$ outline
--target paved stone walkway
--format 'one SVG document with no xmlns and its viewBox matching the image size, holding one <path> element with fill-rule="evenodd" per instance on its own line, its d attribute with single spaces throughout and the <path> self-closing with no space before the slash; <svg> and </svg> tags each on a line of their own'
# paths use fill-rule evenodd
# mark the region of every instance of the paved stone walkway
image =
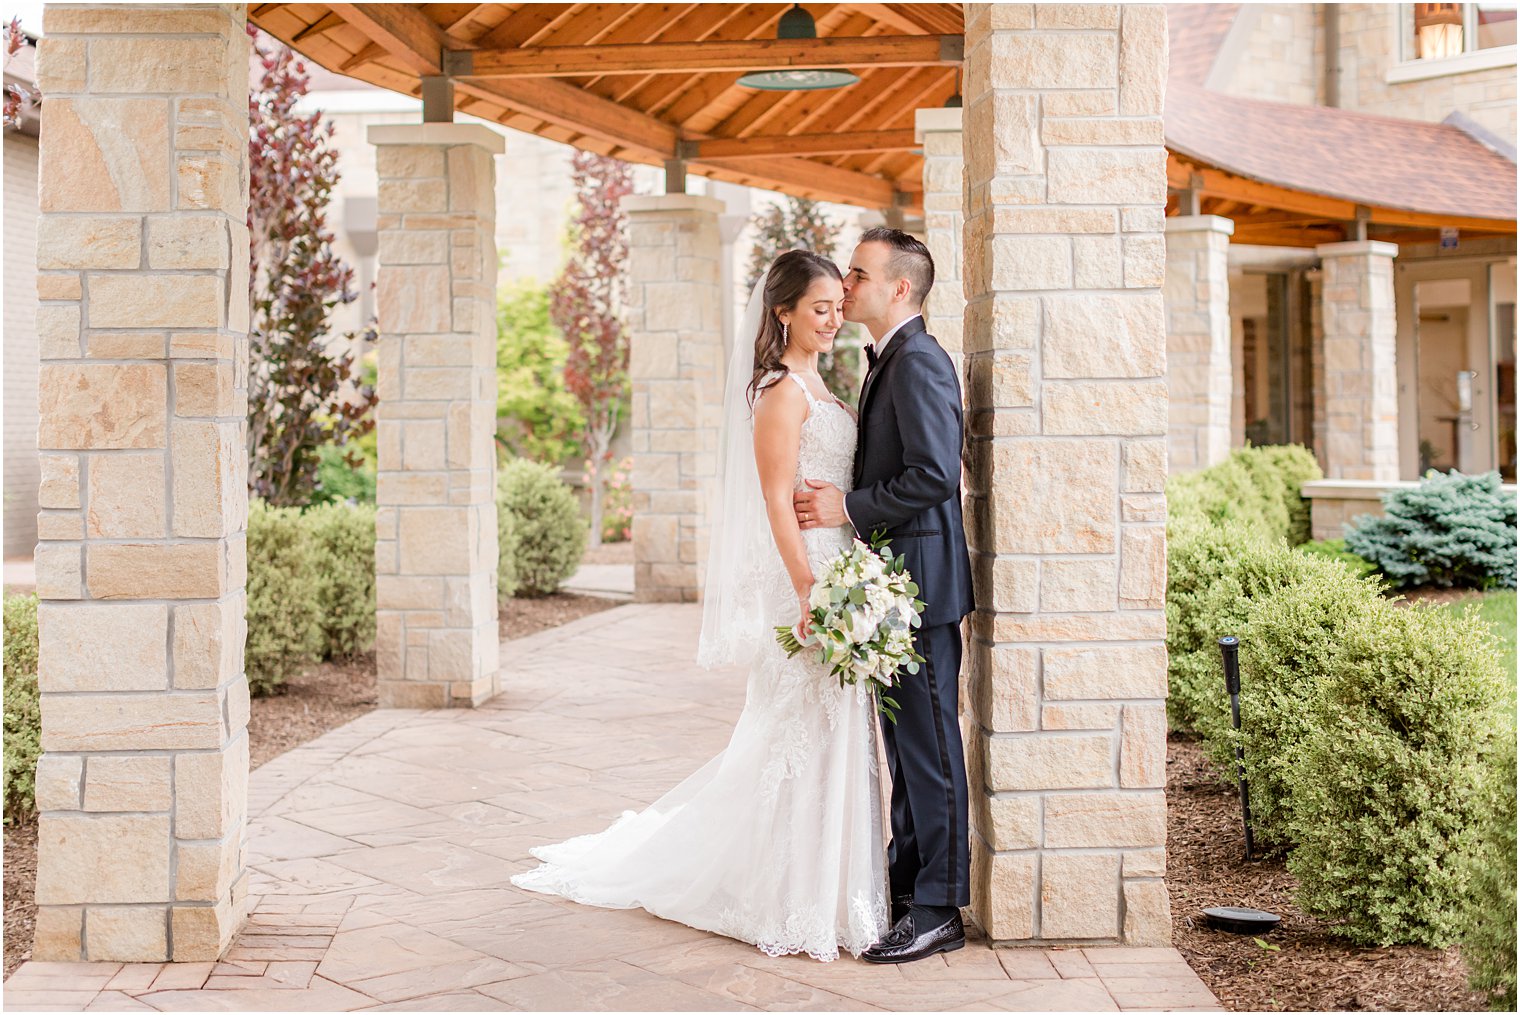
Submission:
<svg viewBox="0 0 1520 1015">
<path fill-rule="evenodd" d="M 506 692 L 477 711 L 376 711 L 258 768 L 251 778 L 250 860 L 256 904 L 248 926 L 222 962 L 170 965 L 25 963 L 4 986 L 6 1009 L 217 1011 L 466 1010 L 1060 1010 L 1221 1009 L 1174 949 L 990 949 L 978 940 L 959 952 L 906 966 L 874 967 L 846 958 L 827 965 L 802 957 L 772 959 L 743 944 L 630 911 L 599 910 L 516 890 L 507 879 L 529 864 L 528 847 L 600 828 L 625 808 L 648 804 L 724 746 L 744 696 L 741 675 L 700 671 L 692 661 L 698 609 L 630 604 L 503 647 Z"/>
</svg>

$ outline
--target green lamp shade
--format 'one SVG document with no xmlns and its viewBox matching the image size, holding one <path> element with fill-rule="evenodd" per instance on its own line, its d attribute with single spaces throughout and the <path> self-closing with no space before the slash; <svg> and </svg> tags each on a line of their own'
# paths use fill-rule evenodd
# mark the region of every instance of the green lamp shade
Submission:
<svg viewBox="0 0 1520 1015">
<path fill-rule="evenodd" d="M 855 74 L 843 69 L 780 69 L 752 72 L 738 79 L 739 86 L 763 90 L 817 90 L 844 87 L 858 83 L 859 79 Z"/>
</svg>

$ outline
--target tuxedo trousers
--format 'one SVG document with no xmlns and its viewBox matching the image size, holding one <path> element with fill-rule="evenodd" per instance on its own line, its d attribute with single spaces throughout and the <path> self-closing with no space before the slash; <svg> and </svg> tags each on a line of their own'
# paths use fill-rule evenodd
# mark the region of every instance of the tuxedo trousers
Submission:
<svg viewBox="0 0 1520 1015">
<path fill-rule="evenodd" d="M 882 716 L 884 746 L 892 782 L 888 866 L 889 884 L 893 897 L 910 894 L 919 905 L 964 906 L 970 903 L 967 776 L 958 716 L 959 676 L 962 654 L 961 627 L 958 622 L 922 628 L 916 634 L 916 649 L 925 659 L 918 674 L 901 674 L 901 684 L 890 694 L 898 704 L 895 724 Z"/>
</svg>

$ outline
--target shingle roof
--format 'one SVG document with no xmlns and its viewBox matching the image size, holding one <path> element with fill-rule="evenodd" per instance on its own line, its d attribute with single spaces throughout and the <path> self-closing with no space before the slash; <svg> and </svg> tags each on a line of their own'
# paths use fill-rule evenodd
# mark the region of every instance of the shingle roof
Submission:
<svg viewBox="0 0 1520 1015">
<path fill-rule="evenodd" d="M 1382 117 L 1335 108 L 1304 106 L 1227 96 L 1173 80 L 1169 88 L 1164 125 L 1166 142 L 1171 151 L 1242 176 L 1309 193 L 1326 195 L 1377 207 L 1505 220 L 1516 219 L 1516 165 L 1452 125 Z"/>
<path fill-rule="evenodd" d="M 1172 79 L 1191 84 L 1202 85 L 1212 69 L 1219 50 L 1240 8 L 1241 4 L 1223 3 L 1170 4 L 1167 9 L 1169 33 L 1169 74 Z"/>
</svg>

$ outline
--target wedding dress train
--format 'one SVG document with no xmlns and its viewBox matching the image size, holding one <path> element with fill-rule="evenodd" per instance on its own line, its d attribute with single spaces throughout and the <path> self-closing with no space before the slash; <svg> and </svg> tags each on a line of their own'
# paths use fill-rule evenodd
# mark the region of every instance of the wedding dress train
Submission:
<svg viewBox="0 0 1520 1015">
<path fill-rule="evenodd" d="M 762 584 L 766 615 L 754 619 L 768 634 L 748 678 L 745 705 L 726 749 L 644 811 L 626 813 L 607 830 L 532 850 L 542 865 L 511 880 L 519 887 L 605 908 L 642 908 L 660 917 L 748 942 L 771 955 L 805 953 L 824 962 L 836 958 L 841 947 L 857 956 L 879 939 L 888 922 L 877 767 L 875 706 L 868 694 L 856 686 L 842 687 L 809 649 L 789 660 L 769 636 L 772 627 L 797 621 L 797 602 L 784 566 L 775 551 L 756 565 L 751 579 Z M 816 399 L 797 376 L 789 375 L 807 394 L 810 412 L 802 427 L 796 484 L 805 476 L 850 489 L 856 431 L 853 417 L 836 403 Z M 801 533 L 814 568 L 851 544 L 850 529 L 809 529 Z"/>
</svg>

